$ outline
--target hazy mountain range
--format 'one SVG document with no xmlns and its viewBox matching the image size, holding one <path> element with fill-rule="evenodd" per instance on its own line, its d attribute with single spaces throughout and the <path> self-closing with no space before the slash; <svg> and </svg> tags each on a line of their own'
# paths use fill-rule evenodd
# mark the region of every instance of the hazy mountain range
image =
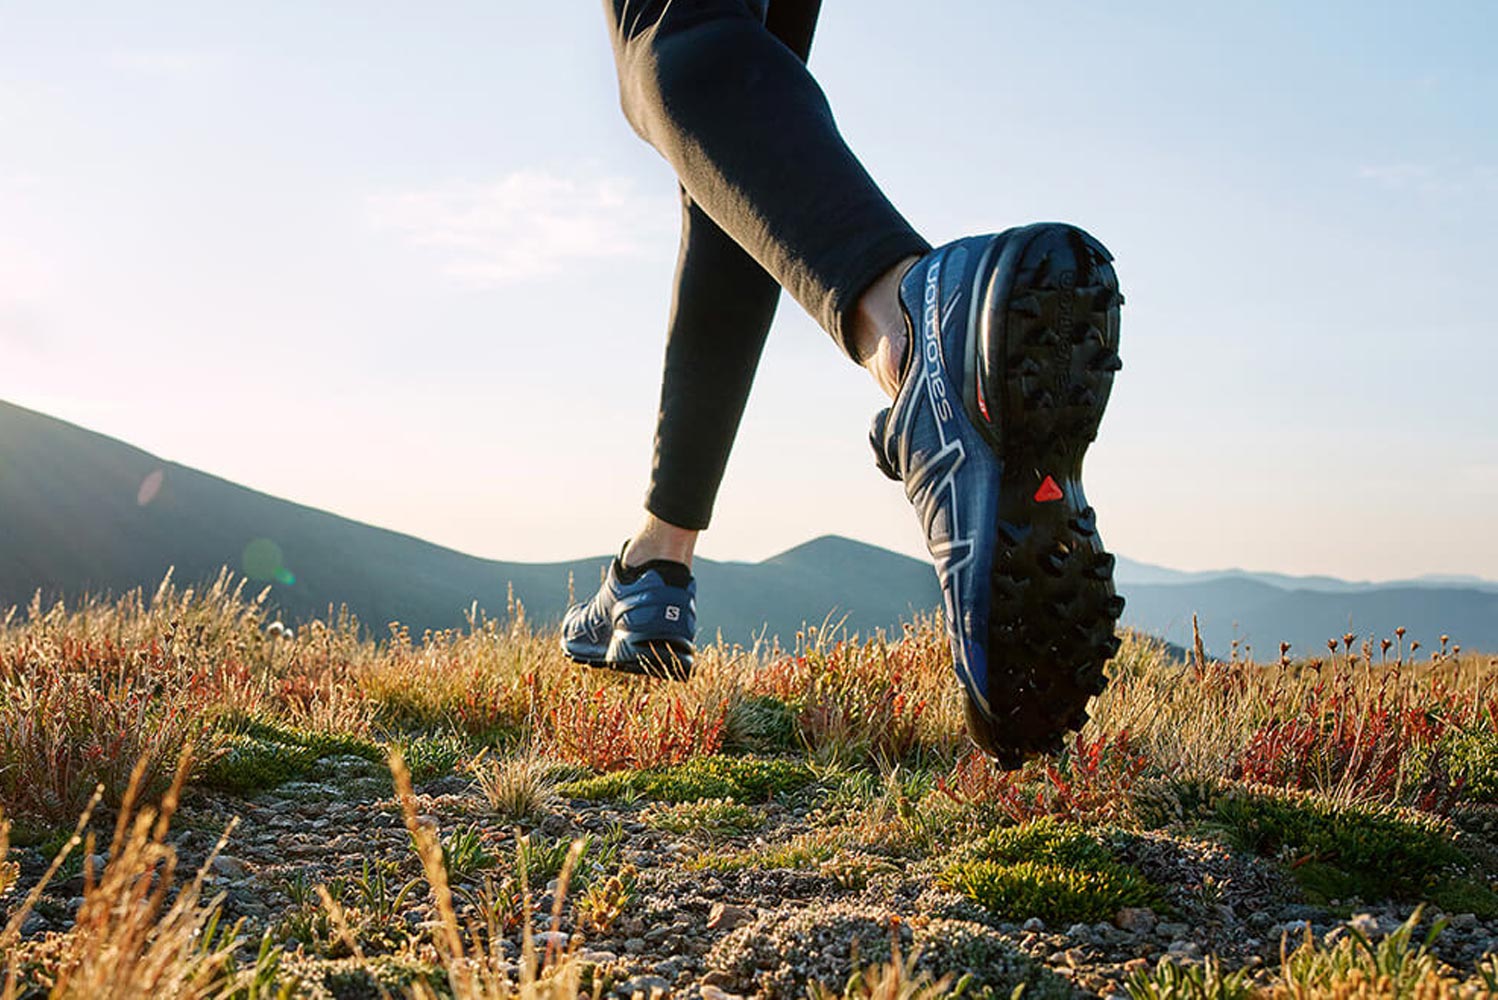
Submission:
<svg viewBox="0 0 1498 1000">
<path fill-rule="evenodd" d="M 472 603 L 503 616 L 510 587 L 536 622 L 555 621 L 567 605 L 569 573 L 580 596 L 592 592 L 606 555 L 543 565 L 486 560 L 253 491 L 45 415 L 0 402 L 0 611 L 41 591 L 49 599 L 154 586 L 171 566 L 179 583 L 211 578 L 224 564 L 272 587 L 271 599 L 289 620 L 305 620 L 344 603 L 378 635 L 397 619 L 419 634 L 423 629 L 461 626 Z M 1426 578 L 1385 584 L 1232 570 L 1188 573 L 1119 559 L 1118 586 L 1128 599 L 1124 623 L 1180 643 L 1189 642 L 1192 611 L 1197 612 L 1208 648 L 1223 654 L 1237 635 L 1263 656 L 1274 656 L 1282 638 L 1309 655 L 1346 631 L 1383 636 L 1403 624 L 1429 648 L 1443 632 L 1470 649 L 1498 650 L 1498 582 L 1464 578 Z M 757 563 L 696 561 L 702 634 L 748 645 L 759 635 L 778 635 L 788 643 L 802 623 L 842 619 L 850 629 L 897 628 L 900 621 L 940 603 L 934 573 L 926 562 L 851 540 L 828 535 Z"/>
</svg>

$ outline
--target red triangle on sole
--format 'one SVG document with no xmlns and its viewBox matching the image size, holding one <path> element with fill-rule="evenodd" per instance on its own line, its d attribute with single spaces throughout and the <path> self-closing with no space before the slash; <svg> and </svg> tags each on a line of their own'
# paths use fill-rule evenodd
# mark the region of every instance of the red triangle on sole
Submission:
<svg viewBox="0 0 1498 1000">
<path fill-rule="evenodd" d="M 1047 475 L 1034 495 L 1034 501 L 1039 502 L 1049 502 L 1062 499 L 1064 494 L 1052 477 Z"/>
</svg>

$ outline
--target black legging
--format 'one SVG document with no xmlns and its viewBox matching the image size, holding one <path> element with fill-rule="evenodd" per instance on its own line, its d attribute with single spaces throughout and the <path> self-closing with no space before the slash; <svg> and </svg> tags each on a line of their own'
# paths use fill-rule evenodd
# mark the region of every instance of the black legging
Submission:
<svg viewBox="0 0 1498 1000">
<path fill-rule="evenodd" d="M 635 130 L 669 161 L 681 182 L 683 223 L 647 510 L 668 523 L 694 529 L 706 528 L 778 299 L 779 286 L 790 292 L 851 357 L 845 320 L 862 291 L 899 260 L 930 248 L 893 207 L 843 142 L 821 90 L 805 66 L 821 0 L 750 0 L 604 0 L 614 45 L 623 111 Z"/>
</svg>

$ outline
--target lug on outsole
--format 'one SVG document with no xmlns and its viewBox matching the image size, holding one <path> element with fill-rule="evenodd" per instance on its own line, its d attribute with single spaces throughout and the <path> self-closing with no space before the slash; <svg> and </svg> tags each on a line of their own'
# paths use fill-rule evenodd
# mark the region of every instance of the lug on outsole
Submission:
<svg viewBox="0 0 1498 1000">
<path fill-rule="evenodd" d="M 1104 667 L 1120 646 L 1114 630 L 1123 605 L 1112 584 L 1114 558 L 1102 549 L 1094 511 L 1087 505 L 1080 478 L 1084 452 L 1096 434 L 1119 362 L 1119 307 L 1122 302 L 1108 252 L 1096 240 L 1072 226 L 1041 225 L 1015 235 L 1025 240 L 1010 289 L 993 289 L 1005 310 L 991 317 L 983 360 L 988 412 L 1001 416 L 995 426 L 976 421 L 999 451 L 1004 470 L 991 585 L 990 626 L 987 649 L 990 715 L 968 704 L 968 731 L 976 743 L 1006 766 L 1017 766 L 1030 756 L 1058 749 L 1065 734 L 1086 722 L 1088 701 L 1105 687 Z M 1061 496 L 1045 503 L 1038 488 L 1049 479 Z"/>
</svg>

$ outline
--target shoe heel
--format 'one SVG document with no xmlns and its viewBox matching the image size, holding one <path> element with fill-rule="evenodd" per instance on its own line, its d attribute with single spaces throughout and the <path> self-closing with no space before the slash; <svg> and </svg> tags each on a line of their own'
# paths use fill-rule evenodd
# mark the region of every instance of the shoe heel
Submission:
<svg viewBox="0 0 1498 1000">
<path fill-rule="evenodd" d="M 616 632 L 610 644 L 606 666 L 627 672 L 674 680 L 687 680 L 691 676 L 694 658 L 693 645 L 682 639 L 656 638 L 650 639 L 636 638 Z"/>
<path fill-rule="evenodd" d="M 980 417 L 975 423 L 1004 453 L 1040 449 L 1059 438 L 1090 443 L 1095 437 L 1119 362 L 1119 308 L 1123 302 L 1108 250 L 1082 229 L 1063 224 L 1041 223 L 1017 231 L 995 261 L 988 283 L 989 317 L 979 355 Z"/>
</svg>

